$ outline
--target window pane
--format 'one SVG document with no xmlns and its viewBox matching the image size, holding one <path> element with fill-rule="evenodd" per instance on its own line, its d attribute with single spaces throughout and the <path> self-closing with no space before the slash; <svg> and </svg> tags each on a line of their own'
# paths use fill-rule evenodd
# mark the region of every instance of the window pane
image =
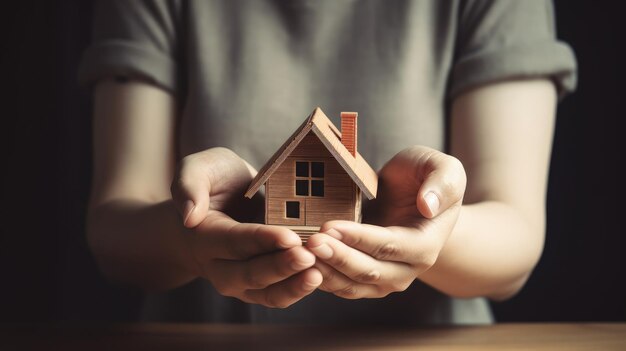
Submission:
<svg viewBox="0 0 626 351">
<path fill-rule="evenodd" d="M 312 196 L 316 196 L 323 197 L 324 195 L 324 181 L 322 180 L 312 180 L 311 187 L 311 194 Z"/>
<path fill-rule="evenodd" d="M 287 201 L 286 204 L 286 218 L 300 218 L 300 203 L 296 201 Z"/>
<path fill-rule="evenodd" d="M 307 180 L 296 180 L 296 195 L 304 196 L 308 196 L 309 194 L 309 181 Z"/>
<path fill-rule="evenodd" d="M 299 177 L 309 177 L 309 162 L 296 162 L 296 176 Z"/>
<path fill-rule="evenodd" d="M 323 178 L 324 176 L 324 162 L 311 162 L 311 176 L 314 177 L 319 178 Z"/>
</svg>

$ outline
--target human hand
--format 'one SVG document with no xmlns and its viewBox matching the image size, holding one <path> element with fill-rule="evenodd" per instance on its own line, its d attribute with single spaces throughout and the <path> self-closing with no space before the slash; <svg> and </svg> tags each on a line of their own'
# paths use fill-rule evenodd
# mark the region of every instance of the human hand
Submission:
<svg viewBox="0 0 626 351">
<path fill-rule="evenodd" d="M 381 170 L 379 176 L 379 192 L 376 200 L 369 205 L 369 220 L 376 225 L 342 221 L 329 221 L 320 228 L 320 233 L 309 238 L 307 246 L 318 258 L 316 265 L 323 275 L 323 282 L 320 289 L 348 299 L 383 297 L 393 292 L 406 290 L 415 279 L 434 265 L 456 223 L 461 207 L 466 184 L 466 176 L 463 166 L 456 158 L 426 147 L 416 146 L 402 151 L 392 158 Z"/>
<path fill-rule="evenodd" d="M 298 301 L 316 289 L 322 282 L 321 273 L 313 267 L 315 256 L 303 247 L 299 236 L 287 228 L 251 223 L 241 223 L 230 216 L 247 219 L 253 218 L 260 208 L 259 199 L 246 200 L 243 195 L 256 172 L 251 166 L 232 151 L 224 148 L 214 148 L 184 157 L 175 176 L 171 189 L 173 199 L 186 227 L 190 229 L 189 241 L 190 249 L 198 265 L 198 274 L 209 280 L 221 295 L 236 297 L 246 302 L 273 307 L 286 307 Z"/>
</svg>

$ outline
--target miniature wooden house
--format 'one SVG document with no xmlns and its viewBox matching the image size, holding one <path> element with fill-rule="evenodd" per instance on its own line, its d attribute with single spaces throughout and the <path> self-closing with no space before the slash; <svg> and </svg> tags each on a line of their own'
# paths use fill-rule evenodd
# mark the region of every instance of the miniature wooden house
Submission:
<svg viewBox="0 0 626 351">
<path fill-rule="evenodd" d="M 341 112 L 341 131 L 338 130 L 320 108 L 316 108 L 305 121 L 262 168 L 252 182 L 245 196 L 251 198 L 265 183 L 266 224 L 286 226 L 298 233 L 304 240 L 313 233 L 317 233 L 323 223 L 330 220 L 340 220 L 361 221 L 361 201 L 363 193 L 369 200 L 375 198 L 377 189 L 377 175 L 357 151 L 357 112 Z"/>
</svg>

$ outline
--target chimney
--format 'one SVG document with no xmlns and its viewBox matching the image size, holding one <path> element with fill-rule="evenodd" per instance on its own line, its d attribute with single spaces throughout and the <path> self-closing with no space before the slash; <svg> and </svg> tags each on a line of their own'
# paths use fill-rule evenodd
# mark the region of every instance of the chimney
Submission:
<svg viewBox="0 0 626 351">
<path fill-rule="evenodd" d="M 358 112 L 341 112 L 341 132 L 342 136 L 341 141 L 342 143 L 352 155 L 356 157 L 357 147 L 357 120 Z"/>
</svg>

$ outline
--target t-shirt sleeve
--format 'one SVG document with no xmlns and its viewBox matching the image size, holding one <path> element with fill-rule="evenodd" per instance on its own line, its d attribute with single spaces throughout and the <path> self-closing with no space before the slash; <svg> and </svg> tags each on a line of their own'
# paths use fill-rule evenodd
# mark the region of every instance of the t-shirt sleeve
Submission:
<svg viewBox="0 0 626 351">
<path fill-rule="evenodd" d="M 78 80 L 81 85 L 86 86 L 90 85 L 105 77 L 116 76 L 125 76 L 143 79 L 171 91 L 175 91 L 178 83 L 177 64 L 178 59 L 177 34 L 178 23 L 177 19 L 178 7 L 174 1 L 104 0 L 96 2 L 93 25 L 92 42 L 83 54 L 78 71 Z"/>
<path fill-rule="evenodd" d="M 574 54 L 570 46 L 556 39 L 553 6 L 551 0 L 469 0 L 462 3 L 458 20 L 458 31 L 454 62 L 451 74 L 449 97 L 453 98 L 470 88 L 487 83 L 511 79 L 520 79 L 532 77 L 548 77 L 555 83 L 560 98 L 576 88 L 576 62 Z"/>
</svg>

